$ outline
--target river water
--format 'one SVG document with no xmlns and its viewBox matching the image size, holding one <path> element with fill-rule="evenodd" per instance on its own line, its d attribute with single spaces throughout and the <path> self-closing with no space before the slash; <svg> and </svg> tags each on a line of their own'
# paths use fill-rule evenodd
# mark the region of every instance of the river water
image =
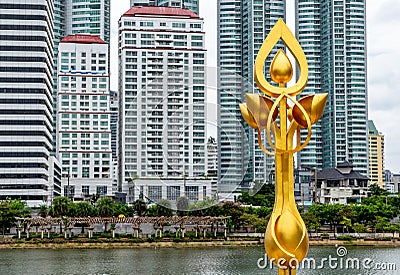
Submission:
<svg viewBox="0 0 400 275">
<path fill-rule="evenodd" d="M 262 260 L 265 248 L 261 247 L 233 247 L 211 248 L 144 248 L 122 249 L 28 249 L 0 250 L 0 274 L 277 274 L 276 269 L 270 270 L 268 263 L 264 269 L 265 262 Z M 364 275 L 377 274 L 400 274 L 400 248 L 342 247 L 311 247 L 308 255 L 311 265 L 305 264 L 304 269 L 298 270 L 297 274 L 323 275 L 338 274 L 360 274 Z M 315 260 L 315 266 L 313 266 L 311 258 Z M 356 260 L 358 258 L 359 268 L 357 268 Z"/>
</svg>

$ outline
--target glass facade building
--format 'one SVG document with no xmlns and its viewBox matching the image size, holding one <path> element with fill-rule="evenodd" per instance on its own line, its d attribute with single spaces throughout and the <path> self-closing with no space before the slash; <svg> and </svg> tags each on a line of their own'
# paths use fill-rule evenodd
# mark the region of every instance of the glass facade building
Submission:
<svg viewBox="0 0 400 275">
<path fill-rule="evenodd" d="M 305 91 L 311 93 L 328 93 L 329 97 L 323 118 L 313 129 L 313 136 L 309 145 L 298 154 L 298 166 L 315 167 L 319 169 L 326 167 L 336 167 L 338 163 L 348 161 L 354 164 L 354 170 L 368 176 L 368 131 L 367 122 L 368 114 L 366 40 L 366 33 L 365 0 L 296 0 L 296 32 L 298 39 L 306 54 L 309 64 L 309 82 Z"/>
<path fill-rule="evenodd" d="M 271 29 L 279 18 L 285 18 L 285 0 L 255 0 L 251 1 L 237 0 L 232 1 L 224 0 L 218 0 L 218 7 L 218 131 L 219 193 L 227 195 L 232 192 L 247 189 L 255 182 L 268 182 L 272 180 L 274 171 L 273 164 L 273 159 L 265 155 L 259 148 L 257 140 L 257 135 L 242 119 L 238 103 L 245 102 L 245 93 L 259 93 L 254 82 L 253 72 L 255 59 L 262 44 Z M 272 58 L 267 58 L 266 67 L 270 64 Z M 277 46 L 271 55 L 277 51 Z"/>
</svg>

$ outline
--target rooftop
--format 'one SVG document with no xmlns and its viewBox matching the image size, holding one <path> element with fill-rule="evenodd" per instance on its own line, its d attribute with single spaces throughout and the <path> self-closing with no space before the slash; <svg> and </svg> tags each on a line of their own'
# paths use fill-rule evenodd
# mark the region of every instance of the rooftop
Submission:
<svg viewBox="0 0 400 275">
<path fill-rule="evenodd" d="M 134 6 L 124 13 L 123 16 L 127 16 L 148 15 L 164 16 L 177 17 L 183 17 L 188 18 L 201 19 L 200 18 L 197 14 L 190 10 L 185 8 L 171 7 L 166 7 L 146 6 Z"/>
<path fill-rule="evenodd" d="M 72 43 L 91 44 L 107 44 L 106 42 L 102 40 L 99 36 L 94 35 L 80 34 L 76 34 L 72 35 L 68 35 L 61 40 L 61 43 Z"/>
<path fill-rule="evenodd" d="M 364 180 L 368 180 L 369 178 L 353 170 L 354 165 L 350 163 L 347 161 L 338 164 L 336 168 L 325 168 L 320 171 L 318 171 L 317 176 L 319 180 L 338 180 L 351 179 Z M 348 174 L 341 171 L 340 168 L 351 168 L 351 169 Z"/>
</svg>

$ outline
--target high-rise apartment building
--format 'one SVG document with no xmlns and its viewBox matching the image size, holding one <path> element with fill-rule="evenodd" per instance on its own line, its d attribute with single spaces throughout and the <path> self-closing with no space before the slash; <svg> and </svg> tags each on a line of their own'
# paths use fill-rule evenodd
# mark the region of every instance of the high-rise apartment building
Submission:
<svg viewBox="0 0 400 275">
<path fill-rule="evenodd" d="M 197 180 L 205 177 L 206 169 L 206 133 L 205 86 L 206 52 L 204 43 L 203 20 L 191 10 L 172 7 L 133 7 L 121 17 L 119 24 L 119 69 L 120 89 L 119 102 L 120 106 L 119 139 L 119 168 L 121 191 L 128 192 L 128 182 L 132 180 L 137 182 L 129 189 L 128 202 L 138 198 L 139 190 L 156 201 L 161 198 L 169 198 L 184 194 L 193 199 L 202 197 L 194 195 L 197 191 L 208 196 L 211 187 L 203 186 Z M 175 183 L 173 190 L 167 188 L 170 182 Z"/>
<path fill-rule="evenodd" d="M 310 144 L 302 151 L 298 153 L 298 165 L 321 169 L 325 167 L 336 167 L 338 163 L 348 161 L 354 164 L 354 170 L 368 176 L 368 134 L 367 119 L 368 115 L 367 108 L 368 104 L 367 89 L 366 33 L 365 0 L 348 0 L 344 1 L 328 0 L 296 0 L 296 35 L 307 57 L 309 65 L 309 81 L 305 91 L 309 93 L 328 93 L 329 97 L 323 118 L 313 128 L 313 134 Z"/>
<path fill-rule="evenodd" d="M 59 45 L 58 76 L 57 136 L 57 154 L 62 164 L 62 177 L 63 195 L 78 200 L 94 194 L 105 196 L 112 196 L 112 152 L 111 147 L 109 73 L 108 68 L 108 44 L 97 36 L 76 34 L 77 35 L 69 35 L 62 39 Z"/>
<path fill-rule="evenodd" d="M 110 0 L 54 0 L 54 69 L 53 102 L 54 113 L 53 122 L 53 127 L 56 128 L 57 96 L 58 78 L 57 73 L 58 49 L 58 45 L 65 36 L 72 34 L 85 34 L 96 35 L 109 44 L 110 40 Z M 54 131 L 53 136 L 54 142 L 56 138 Z"/>
<path fill-rule="evenodd" d="M 175 7 L 186 8 L 191 10 L 197 14 L 199 14 L 199 0 L 130 0 L 131 6 L 166 6 Z"/>
<path fill-rule="evenodd" d="M 264 0 L 260 1 L 242 0 L 218 0 L 218 7 L 218 119 L 219 131 L 218 135 L 219 191 L 220 195 L 227 194 L 249 188 L 252 182 L 269 182 L 273 176 L 273 159 L 265 155 L 259 148 L 257 141 L 257 134 L 244 123 L 239 108 L 239 102 L 245 102 L 245 93 L 258 93 L 253 76 L 254 64 L 258 51 L 269 32 L 279 18 L 285 18 L 285 0 Z M 272 59 L 270 57 L 266 62 L 267 68 Z M 276 52 L 277 46 L 271 55 Z M 267 72 L 267 79 L 270 79 Z"/>
<path fill-rule="evenodd" d="M 53 19 L 54 15 L 53 6 L 53 1 L 45 0 L 2 0 L 0 4 L 0 123 L 0 200 L 8 197 L 13 199 L 17 198 L 27 201 L 30 206 L 37 206 L 50 202 L 53 197 L 60 194 L 59 180 L 54 177 L 52 170 L 59 170 L 58 162 L 49 155 L 52 149 L 52 128 L 53 42 Z"/>
<path fill-rule="evenodd" d="M 377 184 L 381 187 L 384 188 L 386 182 L 385 178 L 384 157 L 384 135 L 378 131 L 373 121 L 369 119 L 368 123 L 369 133 L 369 172 L 370 184 Z"/>
</svg>

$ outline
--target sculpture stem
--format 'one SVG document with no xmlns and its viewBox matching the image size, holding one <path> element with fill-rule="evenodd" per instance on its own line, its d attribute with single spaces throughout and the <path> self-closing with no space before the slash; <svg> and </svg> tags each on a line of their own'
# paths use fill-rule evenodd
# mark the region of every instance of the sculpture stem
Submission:
<svg viewBox="0 0 400 275">
<path fill-rule="evenodd" d="M 278 269 L 278 275 L 296 275 L 296 269 Z"/>
</svg>

